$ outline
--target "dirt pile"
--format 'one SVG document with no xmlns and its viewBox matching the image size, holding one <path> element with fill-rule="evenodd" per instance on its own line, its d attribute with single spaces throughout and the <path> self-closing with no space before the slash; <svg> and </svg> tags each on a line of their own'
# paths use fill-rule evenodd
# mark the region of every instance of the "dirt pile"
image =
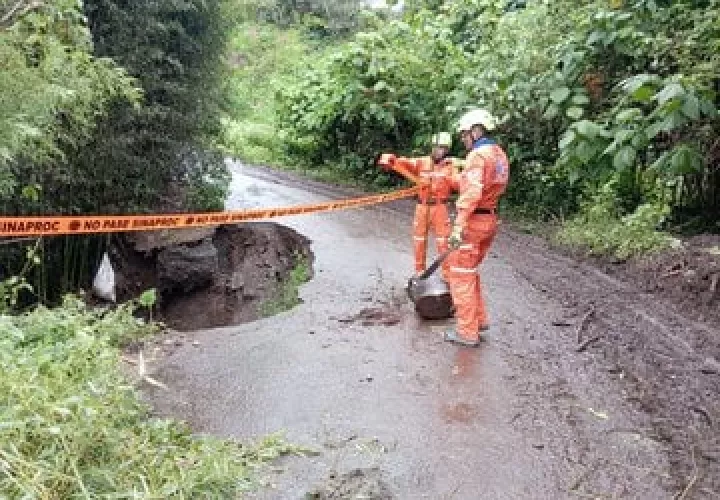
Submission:
<svg viewBox="0 0 720 500">
<path fill-rule="evenodd" d="M 254 320 L 261 316 L 261 306 L 276 297 L 290 273 L 301 261 L 311 267 L 312 257 L 308 239 L 291 229 L 274 223 L 259 222 L 188 230 L 143 232 L 125 236 L 111 249 L 111 258 L 117 274 L 117 300 L 125 301 L 136 297 L 148 288 L 158 289 L 158 318 L 174 329 L 182 331 L 232 325 Z"/>
<path fill-rule="evenodd" d="M 606 271 L 618 277 L 626 277 L 638 284 L 643 291 L 661 296 L 674 302 L 685 310 L 697 312 L 697 320 L 720 322 L 720 235 L 701 235 L 684 242 L 683 247 L 662 253 L 646 259 L 614 265 L 603 265 Z"/>
<path fill-rule="evenodd" d="M 359 313 L 354 315 L 340 318 L 334 317 L 330 318 L 344 324 L 352 324 L 357 323 L 363 326 L 393 326 L 399 324 L 402 320 L 402 316 L 398 308 L 392 306 L 386 305 L 382 307 L 363 308 Z"/>
<path fill-rule="evenodd" d="M 332 475 L 322 484 L 312 491 L 307 493 L 306 498 L 316 500 L 331 500 L 335 499 L 340 500 L 358 499 L 377 500 L 392 500 L 392 496 L 378 469 L 356 469 L 342 475 Z"/>
</svg>

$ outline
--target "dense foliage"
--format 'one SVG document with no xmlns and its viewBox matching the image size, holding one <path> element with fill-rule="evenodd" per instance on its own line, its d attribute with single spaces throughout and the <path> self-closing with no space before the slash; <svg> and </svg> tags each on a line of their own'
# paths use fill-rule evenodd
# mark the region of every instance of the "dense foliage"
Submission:
<svg viewBox="0 0 720 500">
<path fill-rule="evenodd" d="M 509 151 L 515 171 L 507 200 L 534 215 L 573 218 L 574 229 L 585 227 L 602 234 L 613 228 L 619 234 L 639 232 L 641 244 L 623 253 L 631 254 L 657 247 L 662 238 L 654 231 L 670 222 L 719 230 L 720 211 L 720 153 L 718 107 L 720 56 L 720 1 L 714 0 L 657 1 L 653 0 L 530 0 L 516 3 L 496 0 L 453 1 L 411 1 L 400 18 L 390 21 L 378 19 L 372 26 L 313 63 L 281 96 L 278 124 L 284 128 L 286 151 L 295 160 L 317 165 L 332 163 L 349 175 L 372 178 L 377 175 L 372 164 L 378 151 L 388 148 L 409 153 L 419 152 L 434 128 L 449 127 L 465 107 L 486 106 L 503 119 L 497 136 Z M 582 230 L 565 233 L 567 241 L 587 242 Z"/>
<path fill-rule="evenodd" d="M 228 112 L 224 120 L 224 132 L 223 143 L 230 155 L 252 163 L 281 164 L 285 162 L 283 146 L 279 138 L 276 124 L 278 119 L 273 103 L 277 92 L 287 85 L 291 85 L 311 50 L 299 29 L 281 29 L 274 25 L 243 22 L 237 27 L 231 40 L 229 58 L 232 66 L 227 86 L 230 97 Z"/>
<path fill-rule="evenodd" d="M 52 310 L 40 307 L 31 313 L 18 316 L 0 316 L 0 371 L 0 392 L 4 400 L 0 407 L 0 498 L 236 498 L 252 485 L 253 467 L 292 450 L 273 435 L 255 447 L 244 448 L 235 443 L 192 435 L 187 427 L 175 421 L 149 418 L 149 408 L 141 402 L 129 377 L 122 374 L 118 366 L 121 352 L 118 346 L 152 332 L 154 328 L 134 319 L 131 303 L 113 311 L 90 311 L 78 299 L 67 299 L 62 307 Z M 133 370 L 143 369 L 142 358 L 133 356 L 138 362 Z"/>
<path fill-rule="evenodd" d="M 66 0 L 40 4 L 3 0 L 0 4 L 0 62 L 3 69 L 0 73 L 0 200 L 4 213 L 25 210 L 28 199 L 38 199 L 38 189 L 44 184 L 48 187 L 69 174 L 53 166 L 66 164 L 64 148 L 82 145 L 91 140 L 96 119 L 104 112 L 111 101 L 118 99 L 136 102 L 139 94 L 128 74 L 111 61 L 93 57 L 90 35 L 76 1 Z M 53 185 L 48 196 L 63 187 Z"/>
<path fill-rule="evenodd" d="M 302 26 L 303 30 L 313 38 L 322 39 L 341 37 L 354 33 L 363 23 L 362 13 L 364 5 L 356 0 L 234 0 L 234 9 L 239 15 L 240 21 L 249 21 L 256 23 L 270 24 L 283 28 Z"/>
<path fill-rule="evenodd" d="M 104 187 L 127 186 L 131 193 L 113 191 L 112 198 L 102 205 L 105 211 L 108 207 L 126 208 L 127 200 L 145 207 L 156 208 L 159 196 L 167 185 L 186 186 L 191 189 L 189 204 L 183 208 L 208 208 L 221 209 L 224 204 L 224 165 L 221 158 L 209 148 L 220 132 L 220 114 L 223 103 L 222 82 L 225 72 L 225 52 L 229 27 L 225 20 L 225 3 L 196 0 L 145 2 L 129 2 L 110 0 L 86 0 L 85 6 L 98 55 L 110 57 L 137 78 L 143 88 L 145 98 L 141 107 L 133 107 L 123 103 L 113 108 L 99 127 L 96 143 L 84 151 L 78 160 L 89 168 L 105 165 Z M 121 171 L 111 166 L 123 165 Z"/>
<path fill-rule="evenodd" d="M 215 145 L 221 130 L 220 116 L 225 102 L 224 85 L 226 44 L 231 25 L 227 22 L 227 2 L 161 0 L 153 2 L 127 2 L 104 0 L 33 2 L 29 0 L 0 1 L 0 154 L 0 205 L 4 214 L 99 214 L 166 210 L 221 209 L 224 203 L 228 177 L 224 162 Z M 63 291 L 86 285 L 107 239 L 73 237 L 44 240 L 37 253 L 42 263 L 29 275 L 41 300 L 56 297 Z M 0 275 L 12 275 L 25 265 L 25 250 L 17 245 L 2 246 Z"/>
</svg>

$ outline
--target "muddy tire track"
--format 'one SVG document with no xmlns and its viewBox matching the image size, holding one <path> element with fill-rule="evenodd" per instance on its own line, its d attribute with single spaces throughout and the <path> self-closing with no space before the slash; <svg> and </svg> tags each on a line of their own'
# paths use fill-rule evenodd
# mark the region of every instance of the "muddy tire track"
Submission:
<svg viewBox="0 0 720 500">
<path fill-rule="evenodd" d="M 566 324 L 579 324 L 589 310 L 594 311 L 582 334 L 593 341 L 580 352 L 573 348 L 577 331 L 571 327 L 566 328 L 566 353 L 561 362 L 570 370 L 573 365 L 598 388 L 619 388 L 621 398 L 632 413 L 633 429 L 613 429 L 611 433 L 624 433 L 648 444 L 663 449 L 668 456 L 672 477 L 671 488 L 685 498 L 719 498 L 720 490 L 720 369 L 714 360 L 720 359 L 720 330 L 696 320 L 692 311 L 681 311 L 669 304 L 605 274 L 594 267 L 560 255 L 538 238 L 505 231 L 496 250 L 505 255 L 516 272 L 547 297 L 564 305 L 571 320 Z M 646 464 L 634 464 L 653 474 Z"/>
</svg>

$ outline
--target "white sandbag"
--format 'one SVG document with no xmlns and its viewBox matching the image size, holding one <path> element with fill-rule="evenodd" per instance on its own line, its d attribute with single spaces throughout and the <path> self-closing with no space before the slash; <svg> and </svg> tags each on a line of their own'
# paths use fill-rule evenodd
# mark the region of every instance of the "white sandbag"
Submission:
<svg viewBox="0 0 720 500">
<path fill-rule="evenodd" d="M 115 273 L 110 262 L 109 256 L 106 251 L 103 256 L 98 270 L 93 283 L 93 293 L 98 297 L 107 301 L 116 302 L 115 285 Z"/>
</svg>

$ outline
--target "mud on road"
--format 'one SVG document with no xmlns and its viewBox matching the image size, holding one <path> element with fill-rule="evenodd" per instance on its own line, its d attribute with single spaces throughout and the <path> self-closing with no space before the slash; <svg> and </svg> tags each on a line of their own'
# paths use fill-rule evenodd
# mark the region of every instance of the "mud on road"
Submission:
<svg viewBox="0 0 720 500">
<path fill-rule="evenodd" d="M 609 387 L 622 394 L 621 403 L 635 411 L 633 435 L 661 446 L 668 458 L 672 487 L 683 498 L 720 498 L 720 355 L 720 328 L 716 320 L 719 312 L 708 299 L 707 286 L 695 286 L 691 283 L 668 285 L 666 271 L 672 272 L 678 262 L 685 263 L 680 269 L 686 270 L 692 261 L 699 270 L 717 269 L 717 259 L 713 262 L 706 254 L 698 258 L 692 246 L 685 258 L 677 252 L 670 252 L 647 261 L 623 264 L 630 270 L 625 276 L 616 265 L 601 263 L 596 267 L 559 254 L 539 238 L 508 232 L 503 235 L 502 243 L 512 254 L 512 265 L 518 273 L 550 299 L 562 304 L 571 320 L 567 322 L 568 334 L 576 336 L 576 349 L 568 348 L 565 363 L 592 379 L 600 394 Z M 613 267 L 614 278 L 599 268 Z"/>
<path fill-rule="evenodd" d="M 717 324 L 702 320 L 697 311 L 657 297 L 588 263 L 562 256 L 541 240 L 503 229 L 482 270 L 493 319 L 488 342 L 479 350 L 458 349 L 441 342 L 441 331 L 451 323 L 418 321 L 402 292 L 411 260 L 408 230 L 410 203 L 401 203 L 316 217 L 288 218 L 284 223 L 311 239 L 315 257 L 315 278 L 301 289 L 304 303 L 287 313 L 237 327 L 193 332 L 154 367 L 153 375 L 170 389 L 147 389 L 159 414 L 184 416 L 198 431 L 247 440 L 284 429 L 290 441 L 315 449 L 317 456 L 288 458 L 263 474 L 265 486 L 251 497 L 259 499 L 340 498 L 454 499 L 673 498 L 720 498 L 720 423 L 720 335 Z M 302 203 L 355 194 L 266 170 L 236 169 L 230 207 Z"/>
</svg>

